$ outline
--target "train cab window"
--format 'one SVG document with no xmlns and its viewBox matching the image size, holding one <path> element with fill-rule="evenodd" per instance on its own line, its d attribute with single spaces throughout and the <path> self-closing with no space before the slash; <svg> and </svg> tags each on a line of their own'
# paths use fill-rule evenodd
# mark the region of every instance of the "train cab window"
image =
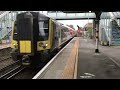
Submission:
<svg viewBox="0 0 120 90">
<path fill-rule="evenodd" d="M 14 25 L 13 36 L 13 40 L 17 40 L 17 25 L 15 21 Z"/>
<path fill-rule="evenodd" d="M 48 20 L 40 20 L 39 23 L 39 36 L 40 40 L 48 40 L 49 34 L 49 28 L 48 27 L 49 23 L 48 25 Z"/>
</svg>

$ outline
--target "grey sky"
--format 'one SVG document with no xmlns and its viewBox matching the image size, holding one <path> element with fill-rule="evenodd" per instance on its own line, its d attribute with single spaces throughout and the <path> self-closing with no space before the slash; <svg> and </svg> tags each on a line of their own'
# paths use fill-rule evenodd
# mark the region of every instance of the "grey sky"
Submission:
<svg viewBox="0 0 120 90">
<path fill-rule="evenodd" d="M 71 24 L 73 25 L 75 29 L 77 29 L 77 25 L 80 25 L 78 26 L 82 27 L 89 22 L 90 23 L 94 20 L 56 20 L 64 24 L 72 25 Z"/>
</svg>

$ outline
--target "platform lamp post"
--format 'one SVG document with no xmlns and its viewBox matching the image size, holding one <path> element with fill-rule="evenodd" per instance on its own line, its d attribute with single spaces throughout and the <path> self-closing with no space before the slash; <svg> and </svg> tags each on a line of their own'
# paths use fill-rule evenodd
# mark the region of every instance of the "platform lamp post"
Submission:
<svg viewBox="0 0 120 90">
<path fill-rule="evenodd" d="M 97 27 L 95 29 L 96 33 L 96 46 L 95 53 L 99 53 L 99 20 L 97 20 L 99 19 L 95 20 L 96 24 L 95 26 Z"/>
<path fill-rule="evenodd" d="M 102 11 L 95 11 L 96 18 L 95 21 L 96 33 L 96 46 L 95 53 L 99 53 L 99 25 L 100 17 L 102 13 Z"/>
</svg>

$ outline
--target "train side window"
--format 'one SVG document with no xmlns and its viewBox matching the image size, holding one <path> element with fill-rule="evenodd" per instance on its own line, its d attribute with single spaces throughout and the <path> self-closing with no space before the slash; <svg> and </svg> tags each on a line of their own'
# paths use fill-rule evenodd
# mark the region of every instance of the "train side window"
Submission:
<svg viewBox="0 0 120 90">
<path fill-rule="evenodd" d="M 39 20 L 39 33 L 40 39 L 45 40 L 47 40 L 49 36 L 48 21 L 41 20 L 40 22 Z"/>
<path fill-rule="evenodd" d="M 14 27 L 13 38 L 13 40 L 17 40 L 17 25 L 15 21 Z"/>
<path fill-rule="evenodd" d="M 53 29 L 54 35 L 54 39 L 57 39 L 57 29 L 56 31 L 57 27 L 55 22 L 53 22 Z"/>
</svg>

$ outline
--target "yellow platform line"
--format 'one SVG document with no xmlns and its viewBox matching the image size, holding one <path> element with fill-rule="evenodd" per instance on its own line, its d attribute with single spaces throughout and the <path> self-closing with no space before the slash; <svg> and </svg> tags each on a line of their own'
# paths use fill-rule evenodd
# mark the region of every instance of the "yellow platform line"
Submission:
<svg viewBox="0 0 120 90">
<path fill-rule="evenodd" d="M 115 48 L 120 48 L 120 46 L 112 46 Z"/>
<path fill-rule="evenodd" d="M 75 57 L 75 69 L 74 69 L 74 78 L 73 79 L 77 79 L 77 67 L 78 67 L 78 49 L 79 49 L 79 40 L 78 40 L 78 44 L 77 43 L 78 46 L 76 51 L 76 57 Z M 79 39 L 79 38 L 78 38 Z"/>
<path fill-rule="evenodd" d="M 71 51 L 70 56 L 69 58 L 68 56 L 68 59 L 64 69 L 61 76 L 61 79 L 73 79 L 74 77 L 75 63 L 77 51 L 79 39 L 78 37 L 77 40 L 76 40 L 74 45 Z"/>
</svg>

